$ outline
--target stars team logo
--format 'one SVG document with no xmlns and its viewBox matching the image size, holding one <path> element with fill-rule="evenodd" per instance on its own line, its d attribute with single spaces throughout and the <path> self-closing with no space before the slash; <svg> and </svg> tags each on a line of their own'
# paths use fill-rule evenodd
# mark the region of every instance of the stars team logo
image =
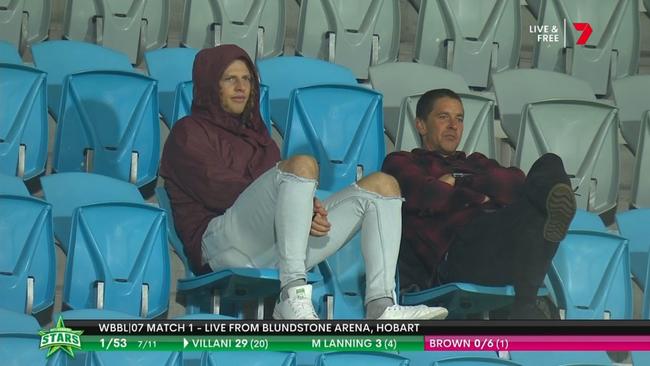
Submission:
<svg viewBox="0 0 650 366">
<path fill-rule="evenodd" d="M 40 344 L 40 349 L 49 348 L 49 350 L 46 356 L 48 358 L 57 351 L 62 350 L 67 353 L 70 357 L 74 357 L 73 349 L 81 349 L 81 339 L 80 337 L 83 331 L 76 331 L 65 327 L 63 320 L 60 316 L 56 325 L 56 326 L 48 331 L 42 330 L 38 332 L 41 337 Z"/>
</svg>

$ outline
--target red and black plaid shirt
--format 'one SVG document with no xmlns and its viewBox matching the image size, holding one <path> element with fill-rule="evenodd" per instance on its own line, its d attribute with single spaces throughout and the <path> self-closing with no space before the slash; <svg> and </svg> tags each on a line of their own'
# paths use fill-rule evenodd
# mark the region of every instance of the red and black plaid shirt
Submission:
<svg viewBox="0 0 650 366">
<path fill-rule="evenodd" d="M 415 149 L 411 152 L 395 152 L 388 155 L 383 164 L 382 170 L 398 179 L 404 199 L 402 237 L 399 260 L 400 288 L 406 288 L 416 285 L 421 289 L 432 287 L 436 284 L 437 266 L 453 240 L 455 231 L 467 224 L 477 215 L 486 210 L 494 210 L 512 203 L 519 195 L 525 179 L 525 174 L 517 168 L 502 167 L 496 160 L 490 159 L 479 153 L 474 153 L 466 157 L 465 153 L 460 151 L 446 157 L 438 152 L 419 149 Z M 454 187 L 438 179 L 447 173 L 458 173 Z M 484 204 L 485 195 L 490 199 Z"/>
</svg>

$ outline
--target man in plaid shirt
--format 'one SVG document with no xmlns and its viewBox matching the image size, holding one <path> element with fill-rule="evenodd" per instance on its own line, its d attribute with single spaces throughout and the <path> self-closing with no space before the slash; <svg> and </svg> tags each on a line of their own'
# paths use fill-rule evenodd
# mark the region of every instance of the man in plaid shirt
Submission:
<svg viewBox="0 0 650 366">
<path fill-rule="evenodd" d="M 527 176 L 516 167 L 507 168 L 477 152 L 468 155 L 457 150 L 463 131 L 463 106 L 459 96 L 449 89 L 436 89 L 425 93 L 418 102 L 416 112 L 416 127 L 422 139 L 422 147 L 409 152 L 400 151 L 389 154 L 384 162 L 382 170 L 398 179 L 405 202 L 403 206 L 403 230 L 399 261 L 400 284 L 403 291 L 417 291 L 449 282 L 470 282 L 485 285 L 499 286 L 509 284 L 514 284 L 516 295 L 510 318 L 532 318 L 541 316 L 535 305 L 537 291 L 542 282 L 559 243 L 565 236 L 576 209 L 575 198 L 561 160 L 556 154 L 545 154 L 536 161 Z"/>
</svg>

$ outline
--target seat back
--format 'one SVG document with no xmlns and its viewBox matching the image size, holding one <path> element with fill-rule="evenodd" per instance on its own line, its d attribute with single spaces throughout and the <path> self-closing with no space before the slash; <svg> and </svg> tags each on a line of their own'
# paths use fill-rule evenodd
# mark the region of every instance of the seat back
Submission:
<svg viewBox="0 0 650 366">
<path fill-rule="evenodd" d="M 286 132 L 287 116 L 290 94 L 295 89 L 314 85 L 331 84 L 340 84 L 357 85 L 357 81 L 352 71 L 347 68 L 316 59 L 305 57 L 287 56 L 258 61 L 257 66 L 260 74 L 261 82 L 269 87 L 269 95 L 271 114 L 271 118 L 282 136 Z"/>
<path fill-rule="evenodd" d="M 575 230 L 594 231 L 607 232 L 607 228 L 601 218 L 595 213 L 591 212 L 581 209 L 577 209 L 575 214 L 570 224 L 569 230 Z"/>
<path fill-rule="evenodd" d="M 67 39 L 95 43 L 125 53 L 133 64 L 138 63 L 144 51 L 160 48 L 166 46 L 170 16 L 171 0 L 155 1 L 138 0 L 120 1 L 100 0 L 96 1 L 74 0 L 67 0 L 65 5 L 64 18 L 64 32 L 63 37 Z"/>
<path fill-rule="evenodd" d="M 0 174 L 15 175 L 25 179 L 31 178 L 43 172 L 47 158 L 48 129 L 46 100 L 46 73 L 26 66 L 9 64 L 0 64 L 0 95 L 3 105 L 0 111 Z"/>
<path fill-rule="evenodd" d="M 384 121 L 387 135 L 395 142 L 397 133 L 400 108 L 405 97 L 417 94 L 423 94 L 432 89 L 447 88 L 459 93 L 469 93 L 469 89 L 462 76 L 444 69 L 428 65 L 408 62 L 395 62 L 372 66 L 369 70 L 369 80 L 373 88 L 381 92 L 384 98 Z"/>
<path fill-rule="evenodd" d="M 320 165 L 320 188 L 331 192 L 336 191 L 356 181 L 361 176 L 380 170 L 385 154 L 383 130 L 382 95 L 376 92 L 362 87 L 343 85 L 324 85 L 296 89 L 292 94 L 289 107 L 289 119 L 283 147 L 283 156 L 288 157 L 299 154 L 313 155 Z"/>
<path fill-rule="evenodd" d="M 298 21 L 298 26 L 296 44 L 296 54 L 320 59 L 335 63 L 350 68 L 358 79 L 368 79 L 368 66 L 389 62 L 397 61 L 399 51 L 400 33 L 400 2 L 396 0 L 363 0 L 353 1 L 337 0 L 311 1 L 300 2 L 300 15 Z"/>
<path fill-rule="evenodd" d="M 146 63 L 149 76 L 158 81 L 158 86 L 159 108 L 165 122 L 170 128 L 176 120 L 173 120 L 173 112 L 176 89 L 179 83 L 192 80 L 192 71 L 194 59 L 199 50 L 190 48 L 165 48 L 146 52 L 144 56 Z"/>
<path fill-rule="evenodd" d="M 84 71 L 99 70 L 111 70 L 134 71 L 127 55 L 123 53 L 89 43 L 73 41 L 60 41 L 56 40 L 34 44 L 31 48 L 35 66 L 47 73 L 48 99 L 48 106 L 54 118 L 58 119 L 64 80 L 67 75 Z"/>
<path fill-rule="evenodd" d="M 25 0 L 16 0 L 14 1 L 10 1 L 3 6 L 0 10 L 0 39 L 11 43 L 20 49 L 24 49 L 25 43 L 22 39 L 23 14 L 25 7 Z"/>
<path fill-rule="evenodd" d="M 68 250 L 73 213 L 79 207 L 93 204 L 119 202 L 144 203 L 144 199 L 135 185 L 103 175 L 88 173 L 69 172 L 49 175 L 40 178 L 45 200 L 52 205 L 54 232 L 62 250 L 67 253 Z"/>
<path fill-rule="evenodd" d="M 183 357 L 181 352 L 153 351 L 123 351 L 121 352 L 89 352 L 86 359 L 85 366 L 106 366 L 110 365 L 133 366 L 183 366 Z"/>
<path fill-rule="evenodd" d="M 173 215 L 171 203 L 168 195 L 164 187 L 157 187 L 155 190 L 158 203 L 160 208 L 164 210 L 167 214 L 166 216 L 169 242 L 171 243 L 172 247 L 184 266 L 186 278 L 191 278 L 196 276 L 191 270 L 189 260 L 185 254 L 184 248 L 183 244 L 176 231 L 173 219 Z"/>
<path fill-rule="evenodd" d="M 415 44 L 415 61 L 448 69 L 463 76 L 470 87 L 484 88 L 488 87 L 490 73 L 515 68 L 518 62 L 521 37 L 520 0 L 444 0 L 440 1 L 424 1 L 418 10 L 418 23 Z"/>
<path fill-rule="evenodd" d="M 618 123 L 616 108 L 596 102 L 569 100 L 552 100 L 528 104 L 524 109 L 523 118 L 515 155 L 514 164 L 526 172 L 542 154 L 551 152 L 561 156 L 566 172 L 570 175 L 579 208 L 601 213 L 613 208 L 617 205 L 619 170 Z"/>
<path fill-rule="evenodd" d="M 0 63 L 8 63 L 22 65 L 22 60 L 15 45 L 11 43 L 4 41 L 0 40 Z"/>
<path fill-rule="evenodd" d="M 56 277 L 56 264 L 52 226 L 51 206 L 43 201 L 29 197 L 0 195 L 0 245 L 3 254 L 0 258 L 0 308 L 28 314 L 35 314 L 53 305 Z"/>
<path fill-rule="evenodd" d="M 373 352 L 332 352 L 330 353 L 324 353 L 320 355 L 317 362 L 316 366 L 338 366 L 361 365 L 386 366 L 409 366 L 409 360 L 403 357 L 391 353 Z"/>
<path fill-rule="evenodd" d="M 565 309 L 565 319 L 632 319 L 632 305 L 628 243 L 626 239 L 611 234 L 587 231 L 570 231 L 566 238 L 561 242 L 551 265 L 548 275 L 556 295 L 559 309 Z"/>
<path fill-rule="evenodd" d="M 33 332 L 27 332 L 0 334 L 0 344 L 3 344 L 0 348 L 0 357 L 3 361 L 3 365 L 9 365 L 57 366 L 66 365 L 69 356 L 62 352 L 58 352 L 49 357 L 47 356 L 48 350 L 44 348 L 39 350 L 40 340 L 41 336 L 35 331 Z"/>
<path fill-rule="evenodd" d="M 273 57 L 283 54 L 286 20 L 286 0 L 213 0 L 209 1 L 185 1 L 181 39 L 181 45 L 199 49 L 213 47 L 222 44 L 235 44 L 243 48 L 252 59 Z"/>
<path fill-rule="evenodd" d="M 514 352 L 510 351 L 510 355 L 511 359 L 524 365 L 554 366 L 561 365 L 581 365 L 604 366 L 610 366 L 613 364 L 605 351 L 600 352 L 596 351 L 587 352 L 583 351 L 578 352 L 568 351 L 540 352 L 536 351 Z"/>
<path fill-rule="evenodd" d="M 193 98 L 193 81 L 180 82 L 176 89 L 172 119 L 173 122 L 169 124 L 171 128 L 177 121 L 191 113 L 191 109 Z M 260 85 L 260 98 L 259 103 L 261 116 L 270 134 L 272 130 L 271 124 L 271 120 L 269 94 L 269 88 L 265 85 Z"/>
<path fill-rule="evenodd" d="M 474 152 L 479 152 L 492 159 L 496 158 L 496 140 L 494 134 L 494 110 L 495 104 L 493 100 L 484 97 L 468 94 L 458 93 L 462 100 L 464 110 L 463 133 L 459 147 L 459 150 L 464 151 L 468 155 Z M 416 113 L 416 107 L 421 95 L 412 95 L 405 98 L 401 107 L 400 111 L 397 135 L 395 142 L 395 146 L 396 150 L 410 151 L 415 148 L 421 147 L 421 137 L 415 127 Z"/>
<path fill-rule="evenodd" d="M 631 205 L 637 207 L 650 207 L 650 120 L 650 110 L 645 111 L 642 118 L 634 169 L 633 174 L 631 197 Z"/>
<path fill-rule="evenodd" d="M 611 88 L 611 81 L 637 73 L 639 62 L 640 47 L 639 26 L 639 0 L 606 0 L 595 2 L 591 0 L 549 0 L 541 3 L 540 13 L 538 19 L 538 25 L 555 26 L 563 30 L 563 22 L 567 22 L 566 45 L 562 42 L 537 42 L 533 55 L 533 67 L 570 74 L 580 79 L 587 81 L 597 95 L 606 95 Z M 588 23 L 592 32 L 584 45 L 577 45 L 578 40 L 586 34 L 576 28 L 575 23 Z"/>
<path fill-rule="evenodd" d="M 645 112 L 650 110 L 650 75 L 637 75 L 616 80 L 612 83 L 614 99 L 619 110 L 619 114 L 621 133 L 633 153 L 636 153 L 641 127 L 641 121 Z"/>
<path fill-rule="evenodd" d="M 293 352 L 271 352 L 259 351 L 257 352 L 204 352 L 201 361 L 201 366 L 218 366 L 232 364 L 237 364 L 251 366 L 296 366 L 296 354 Z"/>
<path fill-rule="evenodd" d="M 66 80 L 64 88 L 61 113 L 57 126 L 56 143 L 54 151 L 53 170 L 59 172 L 89 171 L 109 176 L 142 186 L 157 178 L 160 143 L 156 80 L 134 73 L 115 71 L 94 71 L 70 75 Z"/>
<path fill-rule="evenodd" d="M 495 351 L 448 351 L 425 352 L 419 351 L 405 351 L 398 354 L 403 357 L 408 358 L 410 362 L 409 366 L 431 366 L 433 362 L 449 358 L 466 357 L 495 358 L 499 357 Z"/>
<path fill-rule="evenodd" d="M 620 235 L 628 239 L 629 243 L 630 262 L 632 274 L 635 280 L 643 290 L 643 302 L 642 315 L 643 319 L 650 319 L 650 293 L 648 290 L 649 279 L 648 278 L 648 266 L 650 257 L 650 231 L 647 226 L 650 219 L 650 209 L 637 209 L 619 213 L 616 216 L 616 221 Z"/>
<path fill-rule="evenodd" d="M 522 116 L 523 107 L 529 103 L 550 99 L 559 98 L 594 101 L 596 100 L 594 93 L 586 82 L 563 74 L 531 69 L 518 69 L 504 72 L 493 75 L 493 83 L 500 115 L 501 125 L 510 142 L 516 147 Z"/>
<path fill-rule="evenodd" d="M 0 174 L 0 194 L 7 195 L 25 196 L 26 197 L 30 196 L 29 192 L 26 187 L 23 181 L 18 177 Z"/>
<path fill-rule="evenodd" d="M 137 316 L 151 318 L 159 316 L 168 310 L 170 279 L 170 262 L 167 247 L 167 233 L 165 211 L 147 205 L 127 203 L 112 203 L 86 206 L 77 209 L 74 214 L 71 238 L 64 280 L 63 304 L 71 309 L 97 308 L 118 311 Z"/>
<path fill-rule="evenodd" d="M 25 10 L 28 14 L 27 37 L 27 43 L 32 44 L 46 40 L 49 36 L 49 32 L 53 1 L 49 0 L 25 0 Z"/>
</svg>

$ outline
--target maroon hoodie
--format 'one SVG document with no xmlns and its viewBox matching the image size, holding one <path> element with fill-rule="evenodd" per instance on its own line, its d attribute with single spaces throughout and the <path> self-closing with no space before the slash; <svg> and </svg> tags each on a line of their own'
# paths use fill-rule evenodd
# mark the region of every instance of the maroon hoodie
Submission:
<svg viewBox="0 0 650 366">
<path fill-rule="evenodd" d="M 258 177 L 280 160 L 279 149 L 271 138 L 261 118 L 259 110 L 259 81 L 256 69 L 244 50 L 234 45 L 224 45 L 202 50 L 196 56 L 193 67 L 194 97 L 190 115 L 178 121 L 174 126 L 165 144 L 161 161 L 160 175 L 165 179 L 165 187 L 170 197 L 176 229 L 183 243 L 193 271 L 198 274 L 207 272 L 210 268 L 201 264 L 201 240 L 210 220 L 224 213 L 235 201 L 242 191 Z M 219 97 L 219 81 L 226 68 L 237 59 L 243 60 L 248 66 L 252 74 L 251 97 L 252 107 L 247 117 L 232 115 L 223 110 Z"/>
</svg>

